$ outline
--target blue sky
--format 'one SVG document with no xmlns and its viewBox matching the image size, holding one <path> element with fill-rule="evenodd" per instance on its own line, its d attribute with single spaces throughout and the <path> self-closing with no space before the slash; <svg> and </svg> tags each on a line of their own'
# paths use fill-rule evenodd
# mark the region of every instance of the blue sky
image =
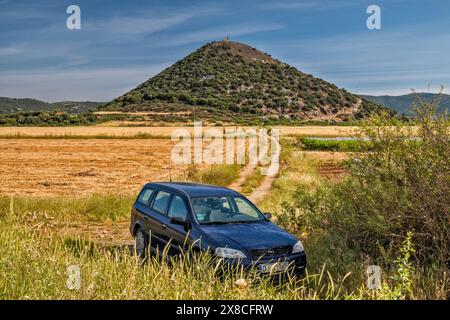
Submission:
<svg viewBox="0 0 450 320">
<path fill-rule="evenodd" d="M 296 67 L 355 93 L 396 95 L 411 92 L 411 88 L 426 92 L 436 92 L 441 84 L 448 94 L 450 85 L 450 0 L 370 0 L 310 0 L 264 1 L 226 0 L 162 1 L 62 0 L 46 1 L 0 0 L 0 96 L 37 98 L 47 101 L 74 100 L 88 100 L 107 101 L 124 93 L 207 42 L 222 39 L 227 35 L 233 40 L 246 43 Z M 66 7 L 75 3 L 81 7 L 81 30 L 67 30 L 66 25 Z M 372 4 L 381 6 L 382 30 L 370 30 L 366 27 L 367 7 Z"/>
</svg>

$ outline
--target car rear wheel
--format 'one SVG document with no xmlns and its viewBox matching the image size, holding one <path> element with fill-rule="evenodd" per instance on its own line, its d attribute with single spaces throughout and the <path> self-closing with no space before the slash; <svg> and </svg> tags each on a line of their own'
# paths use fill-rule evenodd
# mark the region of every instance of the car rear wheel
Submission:
<svg viewBox="0 0 450 320">
<path fill-rule="evenodd" d="M 140 228 L 136 231 L 135 240 L 135 249 L 136 255 L 142 258 L 145 258 L 147 254 L 148 245 L 148 241 L 147 236 L 142 228 Z"/>
</svg>

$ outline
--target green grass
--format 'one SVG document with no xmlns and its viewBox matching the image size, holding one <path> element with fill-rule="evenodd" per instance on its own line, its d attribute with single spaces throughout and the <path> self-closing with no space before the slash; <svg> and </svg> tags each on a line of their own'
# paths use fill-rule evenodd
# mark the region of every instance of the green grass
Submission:
<svg viewBox="0 0 450 320">
<path fill-rule="evenodd" d="M 362 151 L 366 148 L 366 143 L 362 141 L 356 140 L 322 140 L 311 138 L 300 138 L 303 145 L 304 149 L 308 150 L 317 151 L 337 151 L 341 152 L 358 151 Z"/>
<path fill-rule="evenodd" d="M 263 211 L 272 213 L 276 216 L 282 213 L 282 203 L 290 203 L 300 185 L 309 190 L 313 190 L 321 181 L 317 172 L 317 161 L 306 158 L 302 153 L 298 140 L 290 138 L 281 140 L 282 146 L 281 154 L 280 158 L 281 166 L 279 177 L 275 180 L 269 193 L 259 204 Z"/>
<path fill-rule="evenodd" d="M 201 255 L 195 258 L 185 256 L 167 263 L 152 259 L 144 264 L 125 248 L 113 247 L 106 247 L 75 239 L 66 239 L 39 232 L 27 230 L 4 218 L 0 230 L 0 244 L 2 251 L 0 258 L 0 299 L 299 299 L 336 298 L 340 296 L 327 277 L 320 278 L 316 275 L 297 283 L 293 279 L 285 285 L 277 286 L 259 278 L 253 273 L 244 274 L 239 269 L 231 270 L 221 277 L 217 273 L 217 262 L 208 255 Z M 69 290 L 66 285 L 68 277 L 66 272 L 69 265 L 79 266 L 81 273 L 81 288 L 77 290 Z M 234 281 L 241 278 L 246 280 L 247 286 L 237 286 Z"/>
<path fill-rule="evenodd" d="M 307 299 L 330 299 L 343 297 L 332 280 L 324 275 L 311 275 L 303 280 L 292 278 L 284 285 L 275 285 L 267 279 L 261 278 L 254 272 L 245 273 L 238 268 L 230 269 L 223 274 L 218 273 L 218 261 L 206 253 L 194 257 L 187 255 L 177 258 L 169 258 L 170 264 L 164 259 L 149 259 L 145 263 L 138 259 L 128 247 L 113 245 L 103 245 L 86 239 L 58 236 L 54 225 L 46 224 L 35 230 L 29 220 L 36 224 L 44 218 L 44 213 L 50 212 L 54 214 L 51 218 L 58 221 L 67 219 L 76 220 L 86 219 L 80 203 L 86 200 L 76 198 L 75 207 L 67 211 L 68 200 L 57 202 L 46 199 L 24 203 L 24 199 L 8 200 L 5 196 L 1 199 L 0 216 L 0 246 L 2 250 L 0 257 L 0 299 Z M 72 265 L 79 266 L 81 273 L 81 288 L 77 290 L 69 290 L 66 284 L 68 279 L 67 268 Z M 103 204 L 111 200 L 110 195 L 101 200 L 97 195 L 96 200 Z M 244 279 L 246 286 L 236 284 L 236 279 Z M 30 217 L 30 211 L 36 215 Z M 100 215 L 104 219 L 108 218 L 104 215 Z M 58 209 L 62 212 L 58 216 Z"/>
<path fill-rule="evenodd" d="M 214 165 L 202 171 L 200 180 L 198 181 L 203 183 L 221 186 L 227 186 L 239 177 L 239 173 L 242 166 L 240 165 Z"/>
<path fill-rule="evenodd" d="M 195 257 L 187 255 L 175 259 L 170 257 L 170 264 L 163 259 L 150 259 L 144 262 L 136 258 L 128 248 L 116 246 L 107 246 L 76 238 L 65 238 L 57 236 L 46 229 L 32 230 L 17 223 L 14 215 L 23 213 L 12 207 L 10 212 L 3 212 L 0 216 L 0 246 L 2 250 L 0 257 L 0 299 L 337 299 L 368 298 L 368 293 L 362 286 L 350 291 L 344 286 L 346 280 L 336 281 L 323 267 L 318 274 L 310 274 L 303 279 L 289 278 L 285 284 L 276 285 L 265 278 L 261 278 L 254 272 L 245 273 L 238 268 L 230 269 L 221 275 L 217 272 L 220 266 L 216 259 L 207 254 L 202 254 Z M 76 265 L 80 268 L 81 287 L 75 291 L 67 287 L 67 267 Z M 246 284 L 240 285 L 236 283 L 236 279 L 243 279 Z M 381 292 L 371 297 L 376 298 L 384 298 Z"/>
<path fill-rule="evenodd" d="M 239 177 L 239 172 L 243 165 L 211 165 L 203 169 L 199 169 L 198 165 L 192 164 L 188 169 L 187 175 L 183 176 L 177 177 L 173 181 L 183 181 L 194 182 L 213 185 L 226 187 Z"/>
<path fill-rule="evenodd" d="M 265 176 L 261 174 L 261 172 L 260 167 L 256 167 L 254 171 L 249 175 L 246 178 L 243 184 L 242 189 L 242 193 L 246 195 L 248 195 L 252 193 L 254 189 L 261 185 L 261 184 L 265 178 Z"/>
<path fill-rule="evenodd" d="M 92 194 L 90 195 L 73 197 L 65 196 L 60 196 L 56 197 L 52 196 L 43 197 L 25 196 L 0 196 L 0 212 L 6 212 L 10 207 L 12 202 L 14 206 L 16 218 L 22 220 L 30 220 L 34 217 L 46 217 L 60 221 L 104 221 L 109 219 L 114 221 L 129 215 L 131 206 L 137 195 L 131 194 Z"/>
<path fill-rule="evenodd" d="M 0 257 L 0 299 L 388 299 L 402 298 L 402 294 L 396 283 L 389 280 L 390 274 L 386 274 L 382 289 L 375 291 L 365 289 L 363 273 L 337 275 L 330 271 L 327 264 L 322 265 L 316 272 L 310 267 L 306 277 L 301 279 L 290 277 L 287 282 L 277 286 L 266 278 L 261 278 L 254 272 L 245 273 L 238 268 L 230 269 L 223 274 L 218 273 L 219 265 L 216 259 L 207 254 L 195 256 L 185 255 L 178 258 L 170 258 L 168 263 L 165 259 L 148 259 L 145 263 L 135 257 L 128 247 L 102 245 L 85 239 L 62 237 L 56 235 L 51 228 L 31 229 L 18 222 L 15 215 L 25 216 L 25 212 L 13 205 L 6 211 L 0 211 L 0 246 L 2 250 Z M 72 290 L 67 287 L 67 268 L 74 265 L 80 267 L 81 287 L 77 290 Z M 343 260 L 330 247 L 327 253 L 331 259 Z M 424 286 L 423 293 L 432 292 L 433 288 Z M 236 284 L 236 279 L 244 279 L 245 285 Z M 414 277 L 412 284 L 417 285 Z M 314 248 L 307 248 L 312 253 Z"/>
</svg>

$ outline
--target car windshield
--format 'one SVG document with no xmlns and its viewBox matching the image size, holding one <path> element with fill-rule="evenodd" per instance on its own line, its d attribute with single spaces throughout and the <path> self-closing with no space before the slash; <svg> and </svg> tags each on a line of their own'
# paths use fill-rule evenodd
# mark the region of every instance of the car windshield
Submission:
<svg viewBox="0 0 450 320">
<path fill-rule="evenodd" d="M 201 197 L 192 199 L 192 206 L 198 222 L 201 224 L 215 224 L 238 223 L 248 223 L 261 221 L 265 221 L 264 216 L 249 201 L 242 197 L 236 196 L 216 196 L 214 197 Z"/>
</svg>

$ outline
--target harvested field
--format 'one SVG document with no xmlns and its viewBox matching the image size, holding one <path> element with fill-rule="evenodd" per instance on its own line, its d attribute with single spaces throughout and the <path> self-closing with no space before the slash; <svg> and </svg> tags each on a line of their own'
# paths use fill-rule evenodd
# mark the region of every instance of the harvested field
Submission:
<svg viewBox="0 0 450 320">
<path fill-rule="evenodd" d="M 348 159 L 349 153 L 345 152 L 339 152 L 319 151 L 301 151 L 301 153 L 305 155 L 308 159 L 312 159 L 321 162 L 340 162 L 344 160 Z"/>
<path fill-rule="evenodd" d="M 189 129 L 192 133 L 193 127 L 172 127 L 168 126 L 152 127 L 121 127 L 89 126 L 83 127 L 0 127 L 0 137 L 63 137 L 127 137 L 131 138 L 136 137 L 153 137 L 157 138 L 170 137 L 173 131 L 179 128 L 184 128 Z M 294 135 L 317 136 L 348 136 L 353 134 L 357 131 L 358 127 L 324 126 L 299 126 L 295 127 L 284 126 L 277 127 L 280 131 L 281 135 Z M 204 129 L 212 128 L 220 129 L 223 127 L 211 127 L 203 126 Z M 245 129 L 249 127 L 241 127 Z"/>
<path fill-rule="evenodd" d="M 98 140 L 94 139 L 86 140 L 63 139 L 59 140 L 37 139 L 0 139 L 0 175 L 2 182 L 0 186 L 0 194 L 65 195 L 79 195 L 93 193 L 103 193 L 107 192 L 126 193 L 137 190 L 145 182 L 157 180 L 169 180 L 170 153 L 172 142 L 166 139 L 140 140 Z M 171 175 L 181 174 L 187 168 L 183 166 L 172 166 Z"/>
<path fill-rule="evenodd" d="M 128 137 L 130 138 L 141 135 L 145 135 L 159 137 L 169 137 L 176 128 L 177 127 L 111 127 L 89 126 L 84 127 L 80 126 L 81 127 L 0 127 L 0 137 L 13 137 L 17 136 L 22 137 L 83 137 Z"/>
<path fill-rule="evenodd" d="M 170 152 L 173 142 L 167 139 L 40 139 L 0 139 L 0 176 L 2 180 L 0 187 L 0 194 L 32 194 L 37 196 L 46 195 L 80 195 L 92 193 L 118 192 L 123 193 L 135 192 L 144 182 L 169 179 Z M 337 152 L 330 152 L 302 151 L 310 158 L 319 161 L 320 165 L 319 171 L 321 175 L 333 179 L 341 176 L 344 172 L 336 164 L 347 157 L 345 153 Z M 171 173 L 172 177 L 185 173 L 187 168 L 183 166 L 171 166 Z M 64 129 L 62 128 L 48 128 L 52 129 Z"/>
</svg>

